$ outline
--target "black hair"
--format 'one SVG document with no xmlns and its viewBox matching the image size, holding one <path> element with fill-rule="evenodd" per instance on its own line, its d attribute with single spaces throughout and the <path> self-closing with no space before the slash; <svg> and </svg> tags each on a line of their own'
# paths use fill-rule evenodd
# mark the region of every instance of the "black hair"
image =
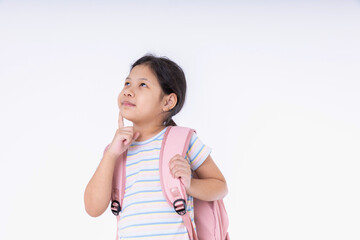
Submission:
<svg viewBox="0 0 360 240">
<path fill-rule="evenodd" d="M 166 57 L 157 57 L 151 54 L 146 54 L 131 65 L 131 70 L 138 65 L 147 65 L 153 72 L 157 78 L 160 85 L 164 94 L 169 95 L 167 94 L 175 93 L 177 97 L 177 102 L 175 107 L 168 111 L 164 120 L 163 123 L 166 126 L 176 126 L 176 123 L 172 119 L 182 108 L 184 104 L 185 100 L 186 92 L 186 88 L 187 88 L 185 75 L 181 67 Z"/>
</svg>

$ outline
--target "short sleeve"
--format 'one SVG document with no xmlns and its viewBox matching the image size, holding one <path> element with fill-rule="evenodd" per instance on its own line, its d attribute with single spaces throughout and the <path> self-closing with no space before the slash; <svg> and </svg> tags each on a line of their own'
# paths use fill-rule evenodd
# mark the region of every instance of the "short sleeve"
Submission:
<svg viewBox="0 0 360 240">
<path fill-rule="evenodd" d="M 196 133 L 193 133 L 192 137 L 190 141 L 189 147 L 186 156 L 187 154 L 187 159 L 189 160 L 192 170 L 196 170 L 206 159 L 210 154 L 212 150 L 212 149 L 204 144 L 203 143 L 199 138 Z"/>
</svg>

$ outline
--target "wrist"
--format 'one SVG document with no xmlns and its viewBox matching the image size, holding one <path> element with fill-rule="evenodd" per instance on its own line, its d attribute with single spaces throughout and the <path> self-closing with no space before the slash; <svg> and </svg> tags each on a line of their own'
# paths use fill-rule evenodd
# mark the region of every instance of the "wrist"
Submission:
<svg viewBox="0 0 360 240">
<path fill-rule="evenodd" d="M 197 191 L 193 188 L 196 188 L 196 184 L 194 184 L 194 178 L 191 178 L 190 181 L 190 183 L 188 187 L 185 185 L 184 184 L 187 195 L 194 196 L 193 194 L 195 194 L 193 193 Z M 195 180 L 196 182 L 196 179 Z"/>
<path fill-rule="evenodd" d="M 109 150 L 104 154 L 104 158 L 111 159 L 111 160 L 115 161 L 122 155 L 118 153 L 114 153 Z"/>
</svg>

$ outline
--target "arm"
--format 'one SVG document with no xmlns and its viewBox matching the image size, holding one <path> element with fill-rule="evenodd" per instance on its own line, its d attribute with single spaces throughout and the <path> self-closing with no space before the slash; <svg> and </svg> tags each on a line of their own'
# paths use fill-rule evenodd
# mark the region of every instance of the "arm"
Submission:
<svg viewBox="0 0 360 240">
<path fill-rule="evenodd" d="M 187 194 L 199 199 L 207 201 L 212 201 L 222 199 L 226 196 L 228 192 L 226 180 L 219 169 L 214 162 L 210 155 L 209 155 L 202 165 L 195 171 L 197 178 L 192 178 L 190 186 L 187 190 Z"/>
<path fill-rule="evenodd" d="M 192 196 L 201 200 L 210 201 L 218 200 L 224 198 L 228 191 L 226 182 L 224 177 L 219 169 L 214 162 L 210 155 L 206 159 L 195 172 L 198 178 L 191 178 L 191 169 L 189 164 L 187 160 L 180 155 L 176 155 L 170 162 L 170 170 L 174 177 L 180 178 L 184 185 L 186 189 L 187 194 Z"/>
<path fill-rule="evenodd" d="M 112 187 L 112 180 L 116 161 L 120 155 L 124 152 L 137 137 L 139 137 L 139 133 L 134 133 L 133 127 L 124 127 L 123 117 L 119 112 L 118 128 L 116 132 L 112 142 L 109 147 L 105 152 L 103 157 L 98 167 L 93 176 L 90 180 L 85 190 L 84 196 L 85 208 L 87 212 L 90 216 L 96 217 L 101 215 L 107 208 L 111 199 Z"/>
<path fill-rule="evenodd" d="M 84 196 L 85 208 L 87 212 L 90 216 L 95 217 L 100 216 L 107 208 L 111 199 L 112 185 L 112 179 L 117 156 L 113 155 L 107 151 L 103 157 L 97 169 L 92 177 L 89 182 L 85 190 Z"/>
</svg>

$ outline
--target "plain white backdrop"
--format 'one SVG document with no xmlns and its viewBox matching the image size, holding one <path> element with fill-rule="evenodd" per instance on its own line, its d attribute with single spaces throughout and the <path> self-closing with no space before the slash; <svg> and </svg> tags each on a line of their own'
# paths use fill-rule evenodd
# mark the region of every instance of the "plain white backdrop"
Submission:
<svg viewBox="0 0 360 240">
<path fill-rule="evenodd" d="M 83 193 L 102 156 L 103 149 L 112 139 L 117 127 L 117 96 L 133 62 L 147 53 L 170 57 L 184 69 L 188 83 L 188 94 L 184 109 L 174 118 L 178 124 L 195 128 L 203 141 L 213 149 L 212 156 L 228 181 L 229 193 L 225 200 L 230 220 L 230 234 L 233 239 L 253 240 L 274 239 L 360 239 L 360 209 L 360 2 L 353 0 L 259 1 L 36 1 L 2 1 L 0 7 L 0 239 L 115 239 L 116 220 L 109 210 L 98 218 L 91 218 L 84 210 Z"/>
</svg>

